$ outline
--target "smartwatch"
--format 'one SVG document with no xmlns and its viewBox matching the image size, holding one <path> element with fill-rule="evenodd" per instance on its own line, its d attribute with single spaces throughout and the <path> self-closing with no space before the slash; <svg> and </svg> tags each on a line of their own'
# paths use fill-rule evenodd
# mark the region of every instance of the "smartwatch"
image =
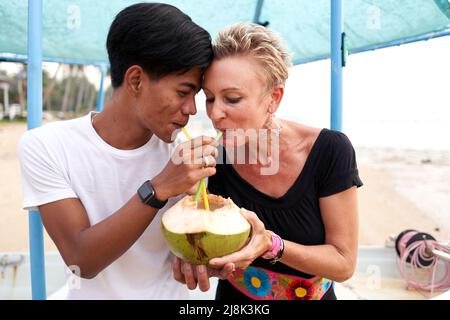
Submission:
<svg viewBox="0 0 450 320">
<path fill-rule="evenodd" d="M 157 197 L 154 189 L 149 179 L 148 181 L 144 182 L 138 190 L 137 192 L 140 198 L 143 203 L 155 208 L 160 209 L 164 207 L 168 201 L 169 200 L 162 201 L 157 199 Z"/>
</svg>

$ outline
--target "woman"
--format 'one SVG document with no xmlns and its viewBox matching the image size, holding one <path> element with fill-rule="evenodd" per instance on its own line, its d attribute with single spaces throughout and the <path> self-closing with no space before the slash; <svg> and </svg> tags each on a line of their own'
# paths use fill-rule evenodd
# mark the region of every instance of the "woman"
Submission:
<svg viewBox="0 0 450 320">
<path fill-rule="evenodd" d="M 352 276 L 356 264 L 358 229 L 357 189 L 362 183 L 358 175 L 354 149 L 346 136 L 342 133 L 330 130 L 309 127 L 295 122 L 278 119 L 274 116 L 282 99 L 290 65 L 290 56 L 283 47 L 279 38 L 270 30 L 258 25 L 241 23 L 230 27 L 220 33 L 213 46 L 215 57 L 205 74 L 203 87 L 206 97 L 207 112 L 216 129 L 223 131 L 224 158 L 227 162 L 222 164 L 218 158 L 217 174 L 209 178 L 208 188 L 211 193 L 231 198 L 238 206 L 248 210 L 245 215 L 252 225 L 252 235 L 247 245 L 238 252 L 221 258 L 211 259 L 210 265 L 217 268 L 234 264 L 236 270 L 233 277 L 219 281 L 215 299 L 336 299 L 332 283 L 345 281 Z M 251 142 L 255 136 L 258 140 L 257 147 Z"/>
</svg>

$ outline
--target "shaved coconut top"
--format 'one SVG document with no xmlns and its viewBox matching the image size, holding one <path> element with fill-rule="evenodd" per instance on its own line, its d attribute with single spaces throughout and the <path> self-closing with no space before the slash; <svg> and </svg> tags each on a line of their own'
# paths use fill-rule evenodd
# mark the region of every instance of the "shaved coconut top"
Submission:
<svg viewBox="0 0 450 320">
<path fill-rule="evenodd" d="M 242 233 L 250 229 L 250 225 L 246 219 L 241 215 L 240 210 L 232 201 L 233 200 L 210 194 L 207 196 L 210 203 L 211 212 L 196 206 L 192 196 L 186 196 L 171 208 L 164 213 L 162 217 L 162 223 L 168 231 L 175 233 L 186 234 L 191 233 L 210 232 L 216 234 L 230 235 Z"/>
</svg>

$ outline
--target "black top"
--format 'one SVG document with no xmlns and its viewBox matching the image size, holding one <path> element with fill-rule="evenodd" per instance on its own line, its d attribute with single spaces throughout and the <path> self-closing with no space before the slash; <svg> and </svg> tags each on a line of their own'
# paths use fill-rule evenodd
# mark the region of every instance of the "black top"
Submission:
<svg viewBox="0 0 450 320">
<path fill-rule="evenodd" d="M 363 185 L 359 177 L 354 148 L 346 135 L 340 132 L 326 129 L 322 129 L 313 146 L 301 172 L 296 180 L 290 188 L 283 196 L 276 198 L 263 193 L 255 188 L 238 174 L 232 166 L 225 161 L 218 162 L 216 174 L 209 178 L 208 188 L 210 192 L 226 198 L 230 197 L 237 206 L 255 212 L 264 224 L 266 229 L 271 230 L 286 240 L 305 245 L 320 245 L 325 243 L 325 232 L 319 205 L 319 198 L 329 196 L 343 191 L 355 186 L 359 187 Z M 299 276 L 305 278 L 310 278 L 314 276 L 291 268 L 281 263 L 272 264 L 261 258 L 257 258 L 251 265 L 261 267 L 277 272 Z M 226 157 L 223 147 L 218 157 Z M 269 184 L 271 176 L 266 176 Z M 219 283 L 219 287 L 224 284 Z"/>
</svg>

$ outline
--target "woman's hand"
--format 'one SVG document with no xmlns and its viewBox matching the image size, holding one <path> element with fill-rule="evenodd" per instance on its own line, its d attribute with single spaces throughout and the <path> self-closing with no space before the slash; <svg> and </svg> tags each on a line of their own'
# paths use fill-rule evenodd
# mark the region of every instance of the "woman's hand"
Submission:
<svg viewBox="0 0 450 320">
<path fill-rule="evenodd" d="M 177 281 L 187 285 L 190 290 L 194 290 L 198 285 L 200 290 L 204 292 L 208 291 L 210 287 L 209 278 L 212 277 L 218 277 L 224 279 L 230 277 L 235 270 L 234 264 L 230 263 L 223 266 L 223 268 L 213 268 L 208 266 L 202 265 L 194 265 L 177 257 L 175 257 L 173 261 L 172 268 L 174 277 Z"/>
<path fill-rule="evenodd" d="M 211 267 L 220 268 L 230 263 L 234 264 L 235 268 L 245 269 L 257 258 L 262 255 L 272 247 L 272 235 L 265 227 L 263 223 L 254 212 L 241 208 L 241 213 L 251 225 L 252 230 L 250 238 L 248 242 L 241 250 L 223 257 L 211 259 L 209 264 Z"/>
</svg>

